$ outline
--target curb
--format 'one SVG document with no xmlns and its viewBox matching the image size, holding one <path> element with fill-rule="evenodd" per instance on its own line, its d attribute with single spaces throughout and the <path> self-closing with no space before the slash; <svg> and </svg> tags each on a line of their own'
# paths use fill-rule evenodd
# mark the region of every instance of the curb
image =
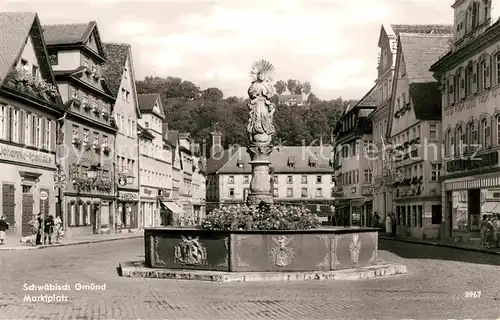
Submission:
<svg viewBox="0 0 500 320">
<path fill-rule="evenodd" d="M 332 281 L 330 280 L 344 281 L 363 280 L 407 275 L 407 269 L 406 265 L 384 264 L 349 269 L 339 270 L 296 272 L 239 272 L 217 271 L 204 270 L 168 269 L 148 268 L 144 266 L 144 262 L 135 261 L 137 262 L 120 262 L 118 268 L 119 276 L 129 278 L 142 278 L 159 279 L 182 280 L 189 280 L 220 283 L 237 282 L 286 282 L 309 281 Z"/>
<path fill-rule="evenodd" d="M 138 236 L 134 236 L 123 238 L 98 239 L 94 240 L 86 240 L 77 242 L 69 243 L 64 243 L 48 245 L 34 246 L 28 246 L 30 245 L 15 247 L 0 247 L 0 251 L 19 251 L 34 250 L 38 250 L 50 248 L 69 246 L 88 244 L 107 242 L 122 240 L 127 240 L 132 239 L 143 238 L 143 235 Z"/>
<path fill-rule="evenodd" d="M 500 252 L 497 252 L 485 249 L 478 248 L 468 247 L 455 246 L 450 244 L 446 244 L 433 242 L 427 242 L 415 240 L 408 239 L 394 238 L 382 236 L 379 235 L 379 239 L 402 242 L 418 244 L 432 246 L 444 247 L 449 248 L 470 251 L 485 253 L 495 255 L 500 255 Z"/>
</svg>

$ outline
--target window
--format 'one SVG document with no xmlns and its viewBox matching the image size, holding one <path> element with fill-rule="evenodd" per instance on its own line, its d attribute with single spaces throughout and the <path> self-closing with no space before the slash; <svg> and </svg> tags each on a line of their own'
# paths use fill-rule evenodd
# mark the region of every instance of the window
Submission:
<svg viewBox="0 0 500 320">
<path fill-rule="evenodd" d="M 316 183 L 322 183 L 322 176 L 320 175 L 319 174 L 316 178 Z"/>
<path fill-rule="evenodd" d="M 243 183 L 248 184 L 249 182 L 249 176 L 244 176 Z"/>
<path fill-rule="evenodd" d="M 21 59 L 21 63 L 20 64 L 23 71 L 28 72 L 29 70 L 29 65 L 27 60 L 23 59 Z"/>
<path fill-rule="evenodd" d="M 484 90 L 488 88 L 489 86 L 489 70 L 488 65 L 486 60 L 483 60 L 481 63 L 481 73 L 480 90 Z"/>
<path fill-rule="evenodd" d="M 293 176 L 287 176 L 287 184 L 292 184 L 293 182 Z"/>
<path fill-rule="evenodd" d="M 353 172 L 354 174 L 354 179 L 353 177 L 354 183 L 355 184 L 359 183 L 359 171 L 358 169 Z"/>
<path fill-rule="evenodd" d="M 103 148 L 108 146 L 109 141 L 108 140 L 108 136 L 103 135 L 102 139 L 103 143 L 102 141 L 102 146 Z"/>
<path fill-rule="evenodd" d="M 124 70 L 124 78 L 127 79 L 128 75 L 128 69 L 125 65 L 123 72 Z"/>
<path fill-rule="evenodd" d="M 79 137 L 79 127 L 74 125 L 73 124 L 72 133 L 72 139 L 80 138 Z"/>
<path fill-rule="evenodd" d="M 88 93 L 84 92 L 83 95 L 82 99 L 82 103 L 87 104 L 89 103 L 89 97 Z"/>
<path fill-rule="evenodd" d="M 83 138 L 83 140 L 84 144 L 88 144 L 90 141 L 89 142 L 90 137 L 90 133 L 88 129 L 84 129 Z"/>
<path fill-rule="evenodd" d="M 234 184 L 234 176 L 229 176 L 229 180 L 228 183 L 230 184 Z"/>
<path fill-rule="evenodd" d="M 122 100 L 126 100 L 126 91 L 123 87 L 121 90 L 121 96 Z"/>
<path fill-rule="evenodd" d="M 0 108 L 0 138 L 3 139 L 7 139 L 7 122 L 8 116 L 7 111 L 8 113 L 8 107 L 4 105 L 1 105 Z"/>
<path fill-rule="evenodd" d="M 38 76 L 38 66 L 34 65 L 32 67 L 32 74 L 36 79 Z"/>
<path fill-rule="evenodd" d="M 495 56 L 496 66 L 496 84 L 500 84 L 500 53 Z"/>
<path fill-rule="evenodd" d="M 317 188 L 316 191 L 316 197 L 323 197 L 323 193 L 322 188 Z"/>
<path fill-rule="evenodd" d="M 497 145 L 499 145 L 500 147 L 500 116 L 497 116 L 497 120 L 496 118 L 497 122 Z"/>
<path fill-rule="evenodd" d="M 126 91 L 126 101 L 129 102 L 130 102 L 130 92 L 128 91 Z"/>
<path fill-rule="evenodd" d="M 149 122 L 145 122 L 144 124 L 145 128 L 149 128 Z"/>
<path fill-rule="evenodd" d="M 19 119 L 19 110 L 15 109 L 11 109 L 12 111 L 12 120 L 11 137 L 11 141 L 15 142 L 19 142 Z"/>
<path fill-rule="evenodd" d="M 293 188 L 287 188 L 286 195 L 288 197 L 293 197 Z"/>
<path fill-rule="evenodd" d="M 278 190 L 279 189 L 275 188 L 273 190 L 273 197 L 278 197 L 279 195 Z"/>
<path fill-rule="evenodd" d="M 235 195 L 234 188 L 230 188 L 229 191 L 229 197 L 234 197 Z"/>
<path fill-rule="evenodd" d="M 306 188 L 301 188 L 301 197 L 303 198 L 307 198 L 308 196 L 308 189 Z"/>
<path fill-rule="evenodd" d="M 307 184 L 308 183 L 307 180 L 307 175 L 303 175 L 301 178 L 301 183 L 303 184 Z"/>
<path fill-rule="evenodd" d="M 364 170 L 364 182 L 367 183 L 371 183 L 372 181 L 372 171 L 368 169 L 369 170 Z"/>
<path fill-rule="evenodd" d="M 99 145 L 99 134 L 98 132 L 94 132 L 93 135 L 93 145 L 94 147 L 98 147 Z"/>
<path fill-rule="evenodd" d="M 23 127 L 24 133 L 24 143 L 25 145 L 29 145 L 31 144 L 30 137 L 30 117 L 29 113 L 25 112 L 24 115 L 24 129 Z"/>
<path fill-rule="evenodd" d="M 481 138 L 482 141 L 481 141 L 483 145 L 481 146 L 485 148 L 489 146 L 490 131 L 488 126 L 488 122 L 487 119 L 482 119 L 481 122 L 482 133 Z"/>
<path fill-rule="evenodd" d="M 429 139 L 432 141 L 436 141 L 438 140 L 438 136 L 437 125 L 435 124 L 431 124 L 429 127 Z"/>
<path fill-rule="evenodd" d="M 441 164 L 432 164 L 431 181 L 438 181 L 440 177 L 441 168 Z"/>
</svg>

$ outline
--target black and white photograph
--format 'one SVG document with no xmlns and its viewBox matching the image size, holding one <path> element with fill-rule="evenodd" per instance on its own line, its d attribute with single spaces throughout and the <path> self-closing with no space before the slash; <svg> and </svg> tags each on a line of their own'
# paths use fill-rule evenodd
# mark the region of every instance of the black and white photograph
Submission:
<svg viewBox="0 0 500 320">
<path fill-rule="evenodd" d="M 229 320 L 445 319 L 500 320 L 500 0 L 0 0 L 0 320 L 98 320 L 102 319 Z"/>
</svg>

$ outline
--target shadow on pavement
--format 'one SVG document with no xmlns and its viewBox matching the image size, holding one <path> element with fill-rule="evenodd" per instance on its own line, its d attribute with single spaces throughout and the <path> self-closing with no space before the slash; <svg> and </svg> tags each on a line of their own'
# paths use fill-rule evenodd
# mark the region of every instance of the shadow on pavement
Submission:
<svg viewBox="0 0 500 320">
<path fill-rule="evenodd" d="M 431 245 L 402 242 L 390 240 L 379 239 L 379 245 L 378 243 L 379 250 L 384 250 L 395 254 L 403 258 L 410 259 L 426 259 L 443 260 L 464 262 L 468 263 L 483 264 L 496 265 L 500 266 L 500 255 L 491 254 L 465 250 L 464 249 L 452 248 Z"/>
</svg>

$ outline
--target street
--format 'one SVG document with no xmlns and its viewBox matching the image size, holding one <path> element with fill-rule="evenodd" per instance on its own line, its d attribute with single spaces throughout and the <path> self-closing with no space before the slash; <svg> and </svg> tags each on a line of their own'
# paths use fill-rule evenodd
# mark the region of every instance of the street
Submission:
<svg viewBox="0 0 500 320">
<path fill-rule="evenodd" d="M 70 246 L 31 251 L 16 251 L 0 252 L 1 287 L 0 304 L 0 319 L 240 319 L 460 319 L 496 319 L 500 317 L 500 256 L 445 248 L 389 241 L 380 241 L 379 260 L 408 265 L 408 276 L 362 281 L 350 281 L 278 283 L 245 283 L 225 284 L 170 280 L 122 278 L 117 275 L 116 268 L 119 262 L 143 259 L 143 239 L 131 239 L 87 245 Z M 71 291 L 24 291 L 28 285 L 68 285 Z M 39 296 L 44 295 L 67 296 L 67 302 L 27 301 L 26 296 Z"/>
</svg>

